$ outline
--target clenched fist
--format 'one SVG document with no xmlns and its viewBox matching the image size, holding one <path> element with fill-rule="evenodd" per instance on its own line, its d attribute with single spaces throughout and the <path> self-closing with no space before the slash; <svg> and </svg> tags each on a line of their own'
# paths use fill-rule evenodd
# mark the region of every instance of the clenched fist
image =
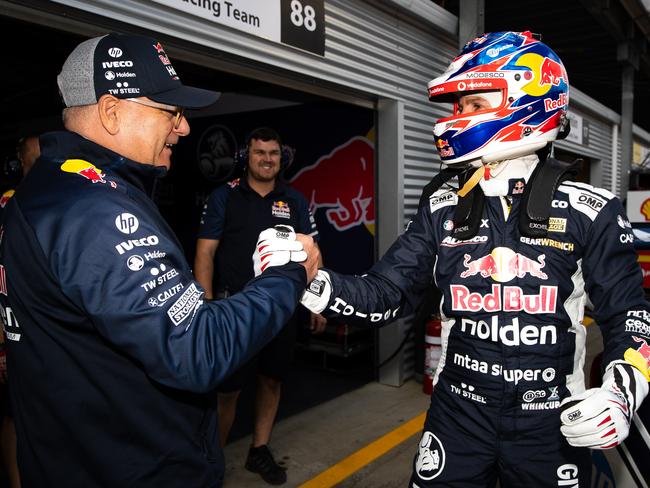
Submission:
<svg viewBox="0 0 650 488">
<path fill-rule="evenodd" d="M 274 226 L 276 227 L 266 229 L 260 233 L 253 256 L 254 270 L 255 277 L 259 276 L 268 266 L 280 266 L 286 264 L 291 261 L 300 262 L 307 260 L 307 253 L 305 252 L 303 242 L 296 239 L 296 234 L 291 226 L 281 225 Z"/>
</svg>

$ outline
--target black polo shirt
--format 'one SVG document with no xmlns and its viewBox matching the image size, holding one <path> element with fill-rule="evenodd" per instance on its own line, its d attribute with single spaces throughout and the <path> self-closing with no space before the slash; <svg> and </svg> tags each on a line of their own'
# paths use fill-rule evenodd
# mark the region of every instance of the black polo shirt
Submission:
<svg viewBox="0 0 650 488">
<path fill-rule="evenodd" d="M 253 191 L 244 177 L 227 183 L 219 187 L 212 192 L 203 210 L 198 238 L 220 240 L 215 259 L 215 273 L 214 282 L 215 290 L 227 289 L 232 293 L 239 291 L 254 277 L 252 257 L 259 234 L 265 229 L 280 224 L 292 226 L 296 232 L 310 235 L 317 241 L 318 232 L 306 199 L 301 193 L 290 187 L 283 180 L 277 180 L 274 190 L 264 197 Z"/>
</svg>

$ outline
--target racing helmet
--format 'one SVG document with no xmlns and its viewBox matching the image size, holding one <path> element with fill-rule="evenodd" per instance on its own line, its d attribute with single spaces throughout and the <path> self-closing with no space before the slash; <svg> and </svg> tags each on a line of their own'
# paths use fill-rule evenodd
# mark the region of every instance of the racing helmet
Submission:
<svg viewBox="0 0 650 488">
<path fill-rule="evenodd" d="M 443 74 L 428 83 L 428 94 L 431 102 L 451 102 L 455 105 L 453 115 L 439 120 L 435 123 L 433 134 L 442 162 L 448 165 L 474 165 L 509 159 L 533 153 L 553 141 L 566 135 L 569 86 L 567 73 L 560 59 L 550 48 L 527 32 L 498 32 L 485 34 L 467 43 L 461 52 Z M 459 112 L 458 98 L 473 92 L 484 93 L 493 107 L 465 114 Z M 495 100 L 495 92 L 500 94 Z"/>
</svg>

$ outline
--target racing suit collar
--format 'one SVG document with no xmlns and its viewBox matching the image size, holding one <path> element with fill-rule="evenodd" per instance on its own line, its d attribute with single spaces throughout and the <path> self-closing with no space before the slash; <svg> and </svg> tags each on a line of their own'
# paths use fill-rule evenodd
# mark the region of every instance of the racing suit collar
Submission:
<svg viewBox="0 0 650 488">
<path fill-rule="evenodd" d="M 136 162 L 124 157 L 113 151 L 83 137 L 75 132 L 67 131 L 58 131 L 44 134 L 40 139 L 41 151 L 41 158 L 57 162 L 62 162 L 68 159 L 76 158 L 86 160 L 102 170 L 115 174 L 125 181 L 151 196 L 153 192 L 156 179 L 165 176 L 167 172 L 166 168 Z"/>
<path fill-rule="evenodd" d="M 536 154 L 534 154 L 512 159 L 502 161 L 495 165 L 490 165 L 490 177 L 487 179 L 483 178 L 479 183 L 483 191 L 486 196 L 505 196 L 523 192 L 523 184 L 528 181 L 539 160 Z"/>
</svg>

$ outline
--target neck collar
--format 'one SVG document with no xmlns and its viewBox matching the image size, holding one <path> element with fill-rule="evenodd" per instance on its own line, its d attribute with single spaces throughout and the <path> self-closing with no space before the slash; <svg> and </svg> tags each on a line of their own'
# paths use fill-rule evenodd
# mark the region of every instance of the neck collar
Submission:
<svg viewBox="0 0 650 488">
<path fill-rule="evenodd" d="M 505 196 L 518 193 L 523 193 L 523 185 L 529 181 L 531 175 L 539 160 L 536 154 L 533 154 L 513 159 L 501 161 L 497 163 L 491 163 L 487 165 L 489 171 L 479 183 L 483 191 L 486 196 Z M 516 188 L 516 192 L 512 190 Z"/>
<path fill-rule="evenodd" d="M 41 158 L 63 163 L 66 159 L 84 159 L 109 174 L 114 174 L 147 194 L 152 195 L 156 179 L 165 176 L 167 172 L 166 168 L 137 162 L 124 157 L 113 151 L 83 137 L 76 133 L 68 131 L 46 133 L 40 138 L 41 150 Z"/>
</svg>

